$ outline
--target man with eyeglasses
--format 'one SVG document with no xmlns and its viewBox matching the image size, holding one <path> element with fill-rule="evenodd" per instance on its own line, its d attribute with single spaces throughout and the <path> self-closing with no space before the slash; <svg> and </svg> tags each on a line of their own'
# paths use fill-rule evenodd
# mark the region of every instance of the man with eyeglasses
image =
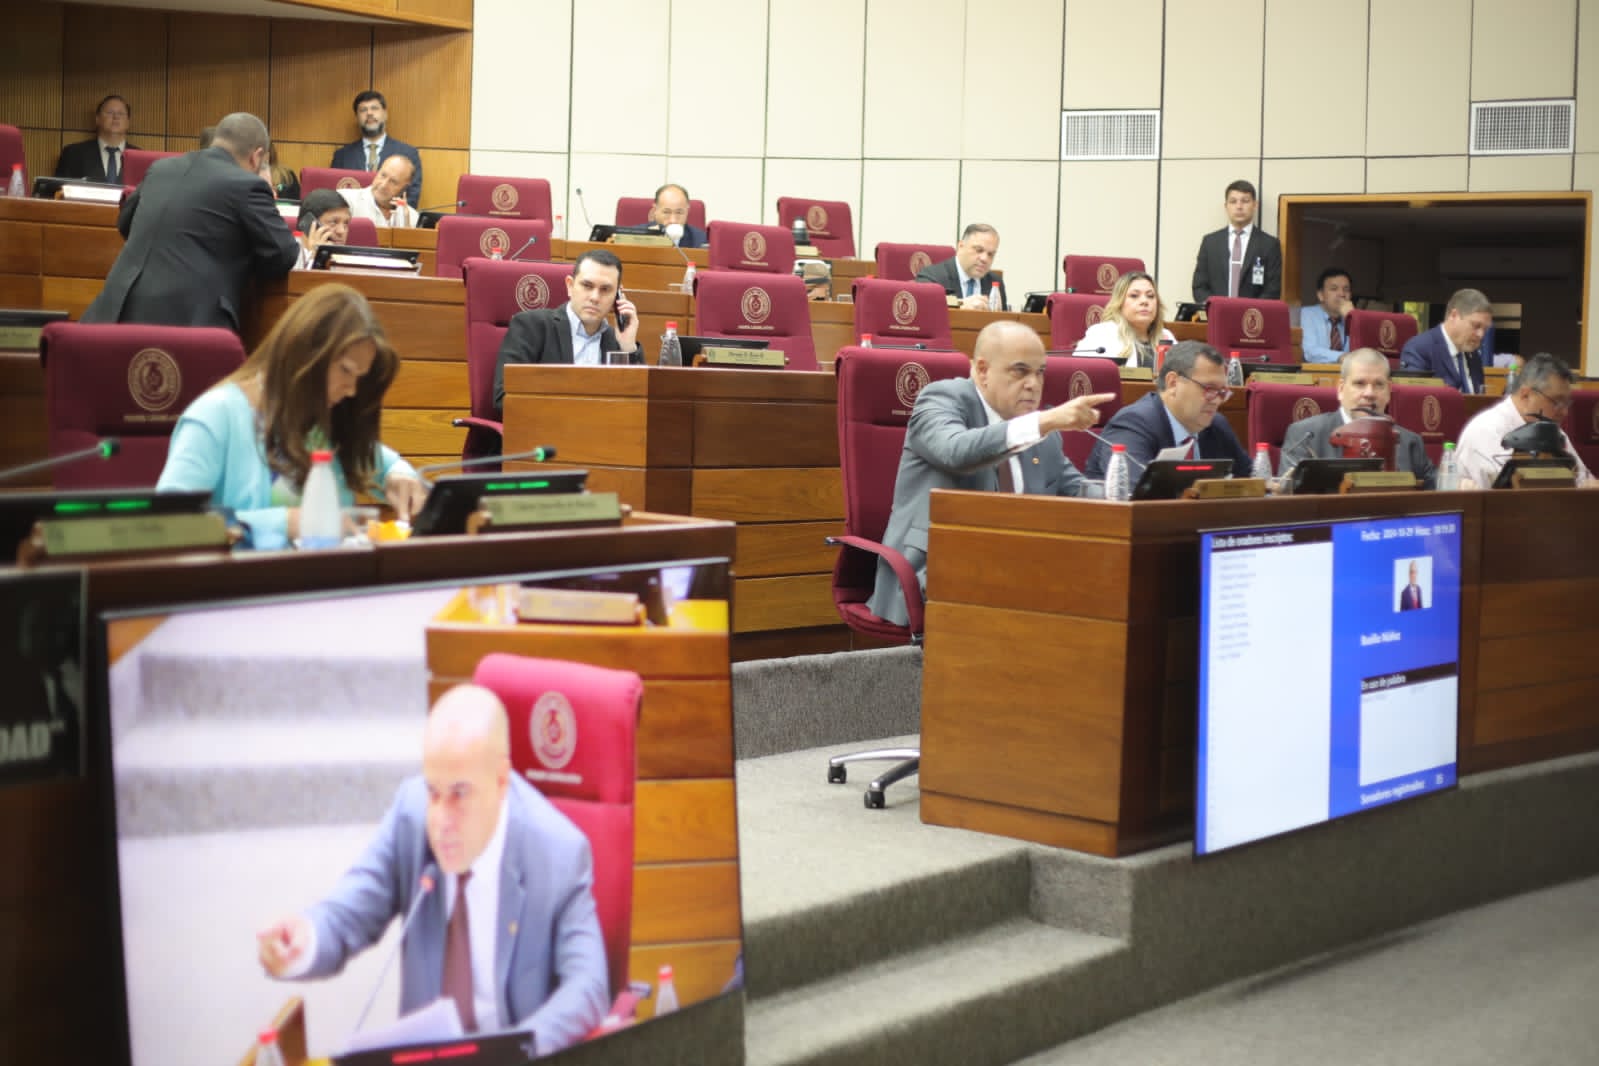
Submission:
<svg viewBox="0 0 1599 1066">
<path fill-rule="evenodd" d="M 1527 360 L 1522 369 L 1516 391 L 1492 407 L 1482 411 L 1467 424 L 1458 443 L 1460 473 L 1477 488 L 1490 488 L 1512 452 L 1501 444 L 1504 436 L 1522 425 L 1542 420 L 1561 423 L 1571 406 L 1574 373 L 1562 360 L 1548 353 L 1539 352 Z M 1595 483 L 1563 429 L 1560 435 L 1565 449 L 1576 461 L 1575 472 L 1578 485 L 1594 488 Z"/>
<path fill-rule="evenodd" d="M 112 93 L 101 100 L 95 112 L 96 137 L 68 145 L 62 149 L 54 173 L 56 177 L 79 179 L 116 184 L 121 182 L 126 150 L 139 148 L 126 140 L 131 118 L 131 108 L 123 97 Z"/>
<path fill-rule="evenodd" d="M 1331 443 L 1331 433 L 1354 418 L 1387 413 L 1391 394 L 1389 362 L 1382 353 L 1372 348 L 1361 348 L 1346 354 L 1341 360 L 1337 393 L 1340 409 L 1315 415 L 1292 423 L 1285 432 L 1280 464 L 1282 474 L 1286 477 L 1299 462 L 1308 458 L 1338 458 L 1343 451 Z M 1424 443 L 1418 433 L 1396 425 L 1395 466 L 1397 470 L 1414 473 L 1425 488 L 1430 490 L 1436 487 L 1436 471 L 1426 454 Z"/>
<path fill-rule="evenodd" d="M 1040 409 L 1046 360 L 1043 343 L 1033 330 L 1016 321 L 997 321 L 985 326 L 976 339 L 971 376 L 931 382 L 920 390 L 911 414 L 895 483 L 893 507 L 882 543 L 903 555 L 915 572 L 920 596 L 925 594 L 930 492 L 936 488 L 1068 496 L 1101 496 L 1101 486 L 1090 484 L 1064 455 L 1059 433 L 1090 428 L 1098 418 L 1097 406 L 1114 400 L 1114 394 L 1085 394 L 1053 408 Z M 906 593 L 893 569 L 880 558 L 870 608 L 877 616 L 900 625 L 908 624 Z"/>
<path fill-rule="evenodd" d="M 1186 458 L 1211 460 L 1232 459 L 1236 476 L 1248 476 L 1251 459 L 1225 419 L 1215 417 L 1230 395 L 1222 353 L 1204 342 L 1188 340 L 1172 346 L 1163 364 L 1158 389 L 1118 411 L 1105 426 L 1084 472 L 1091 478 L 1103 479 L 1113 444 L 1124 444 L 1132 465 L 1131 476 L 1135 481 L 1142 470 L 1161 450 L 1184 445 Z"/>
</svg>

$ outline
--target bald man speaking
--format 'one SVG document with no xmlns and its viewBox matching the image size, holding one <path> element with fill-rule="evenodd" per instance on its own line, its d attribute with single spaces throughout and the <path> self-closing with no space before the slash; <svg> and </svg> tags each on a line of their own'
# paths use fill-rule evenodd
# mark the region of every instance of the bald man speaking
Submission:
<svg viewBox="0 0 1599 1066">
<path fill-rule="evenodd" d="M 340 972 L 348 960 L 379 940 L 389 923 L 416 910 L 403 945 L 400 1014 L 420 1010 L 442 997 L 454 1000 L 465 1032 L 527 1031 L 542 1055 L 573 1045 L 602 1020 L 608 1001 L 607 963 L 592 892 L 592 860 L 586 837 L 531 786 L 510 771 L 507 714 L 494 692 L 464 684 L 447 691 L 434 706 L 424 732 L 422 775 L 402 784 L 373 842 L 326 899 L 302 913 L 279 920 L 257 934 L 259 959 L 269 975 L 285 979 L 325 977 Z"/>
</svg>

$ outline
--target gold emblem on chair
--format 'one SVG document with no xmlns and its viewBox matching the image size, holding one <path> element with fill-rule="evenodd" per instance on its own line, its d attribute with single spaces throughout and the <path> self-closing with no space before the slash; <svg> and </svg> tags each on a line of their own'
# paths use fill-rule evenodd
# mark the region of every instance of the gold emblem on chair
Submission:
<svg viewBox="0 0 1599 1066">
<path fill-rule="evenodd" d="M 515 300 L 520 310 L 529 310 L 549 306 L 549 288 L 544 278 L 537 274 L 527 274 L 520 278 L 515 289 Z"/>
<path fill-rule="evenodd" d="M 356 190 L 364 187 L 359 180 L 351 176 L 346 175 L 338 180 L 336 188 L 340 190 Z"/>
<path fill-rule="evenodd" d="M 542 694 L 535 703 L 528 719 L 529 738 L 535 754 L 542 766 L 550 770 L 560 770 L 567 766 L 575 753 L 577 738 L 576 720 L 570 703 L 563 693 L 551 691 Z"/>
<path fill-rule="evenodd" d="M 1437 431 L 1442 423 L 1442 416 L 1441 405 L 1437 397 L 1429 394 L 1424 397 L 1422 408 L 1422 421 L 1424 429 L 1429 432 Z"/>
<path fill-rule="evenodd" d="M 828 215 L 824 207 L 820 205 L 812 205 L 806 210 L 805 218 L 808 231 L 815 234 L 827 235 Z"/>
<path fill-rule="evenodd" d="M 908 269 L 913 278 L 933 263 L 931 257 L 925 250 L 916 250 L 911 253 L 908 263 Z"/>
<path fill-rule="evenodd" d="M 164 412 L 173 405 L 181 392 L 182 382 L 181 371 L 176 361 L 169 353 L 157 348 L 148 348 L 137 352 L 129 362 L 128 381 L 130 395 L 137 405 L 146 411 L 154 413 Z"/>
<path fill-rule="evenodd" d="M 497 227 L 489 227 L 481 232 L 479 240 L 479 247 L 483 256 L 493 258 L 497 254 L 503 257 L 509 249 L 510 239 L 506 231 Z"/>
<path fill-rule="evenodd" d="M 508 183 L 502 183 L 495 186 L 491 193 L 491 203 L 496 210 L 507 213 L 514 211 L 519 203 L 519 194 L 515 186 Z"/>
<path fill-rule="evenodd" d="M 1100 322 L 1103 318 L 1105 309 L 1104 305 L 1098 304 L 1090 304 L 1085 312 L 1085 325 L 1090 327 Z"/>
<path fill-rule="evenodd" d="M 907 290 L 902 289 L 897 292 L 892 303 L 892 313 L 894 321 L 901 326 L 909 327 L 914 323 L 917 313 L 917 303 L 913 294 Z"/>
<path fill-rule="evenodd" d="M 1245 338 L 1252 340 L 1257 340 L 1262 336 L 1264 329 L 1264 316 L 1258 308 L 1249 308 L 1243 313 L 1241 327 Z"/>
<path fill-rule="evenodd" d="M 742 246 L 746 261 L 759 264 L 764 264 L 767 250 L 765 237 L 758 231 L 748 231 L 743 239 Z"/>
<path fill-rule="evenodd" d="M 895 387 L 896 397 L 907 411 L 913 407 L 920 392 L 931 380 L 928 372 L 922 364 L 912 361 L 900 366 L 895 377 Z"/>
<path fill-rule="evenodd" d="M 747 289 L 743 294 L 740 305 L 742 314 L 746 322 L 751 325 L 759 325 L 765 322 L 772 310 L 772 302 L 767 291 L 763 288 L 757 286 Z"/>
<path fill-rule="evenodd" d="M 1081 370 L 1077 370 L 1072 373 L 1069 386 L 1069 397 L 1073 399 L 1093 393 L 1092 382 L 1088 374 Z"/>
<path fill-rule="evenodd" d="M 1292 410 L 1291 420 L 1296 422 L 1322 413 L 1319 405 L 1314 399 L 1308 396 L 1301 396 L 1296 401 Z"/>
<path fill-rule="evenodd" d="M 1099 291 L 1108 294 L 1113 288 L 1120 275 L 1118 269 L 1114 264 L 1107 262 L 1099 265 L 1096 274 L 1096 279 Z"/>
<path fill-rule="evenodd" d="M 1391 320 L 1385 319 L 1380 322 L 1378 332 L 1379 348 L 1386 352 L 1390 352 L 1397 347 L 1398 334 L 1397 325 Z"/>
</svg>

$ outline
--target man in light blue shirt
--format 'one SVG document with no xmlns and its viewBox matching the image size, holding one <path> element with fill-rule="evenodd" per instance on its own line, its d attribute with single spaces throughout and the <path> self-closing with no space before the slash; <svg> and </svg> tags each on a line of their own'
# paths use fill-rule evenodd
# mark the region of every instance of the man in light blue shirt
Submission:
<svg viewBox="0 0 1599 1066">
<path fill-rule="evenodd" d="M 1349 273 L 1341 267 L 1331 266 L 1322 271 L 1318 277 L 1317 304 L 1303 307 L 1300 316 L 1302 335 L 1301 346 L 1305 362 L 1312 363 L 1337 363 L 1350 349 L 1348 315 L 1355 309 L 1351 300 L 1352 284 Z"/>
</svg>

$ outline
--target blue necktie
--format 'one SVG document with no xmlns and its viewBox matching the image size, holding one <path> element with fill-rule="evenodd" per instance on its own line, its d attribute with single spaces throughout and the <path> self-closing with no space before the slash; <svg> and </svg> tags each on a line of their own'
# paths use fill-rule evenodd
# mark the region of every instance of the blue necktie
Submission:
<svg viewBox="0 0 1599 1066">
<path fill-rule="evenodd" d="M 106 181 L 113 184 L 118 182 L 120 177 L 120 169 L 118 160 L 120 149 L 113 147 L 106 148 L 108 158 L 106 168 Z"/>
<path fill-rule="evenodd" d="M 966 280 L 966 285 L 965 296 L 969 297 L 975 295 L 976 291 L 976 279 L 969 277 Z"/>
</svg>

